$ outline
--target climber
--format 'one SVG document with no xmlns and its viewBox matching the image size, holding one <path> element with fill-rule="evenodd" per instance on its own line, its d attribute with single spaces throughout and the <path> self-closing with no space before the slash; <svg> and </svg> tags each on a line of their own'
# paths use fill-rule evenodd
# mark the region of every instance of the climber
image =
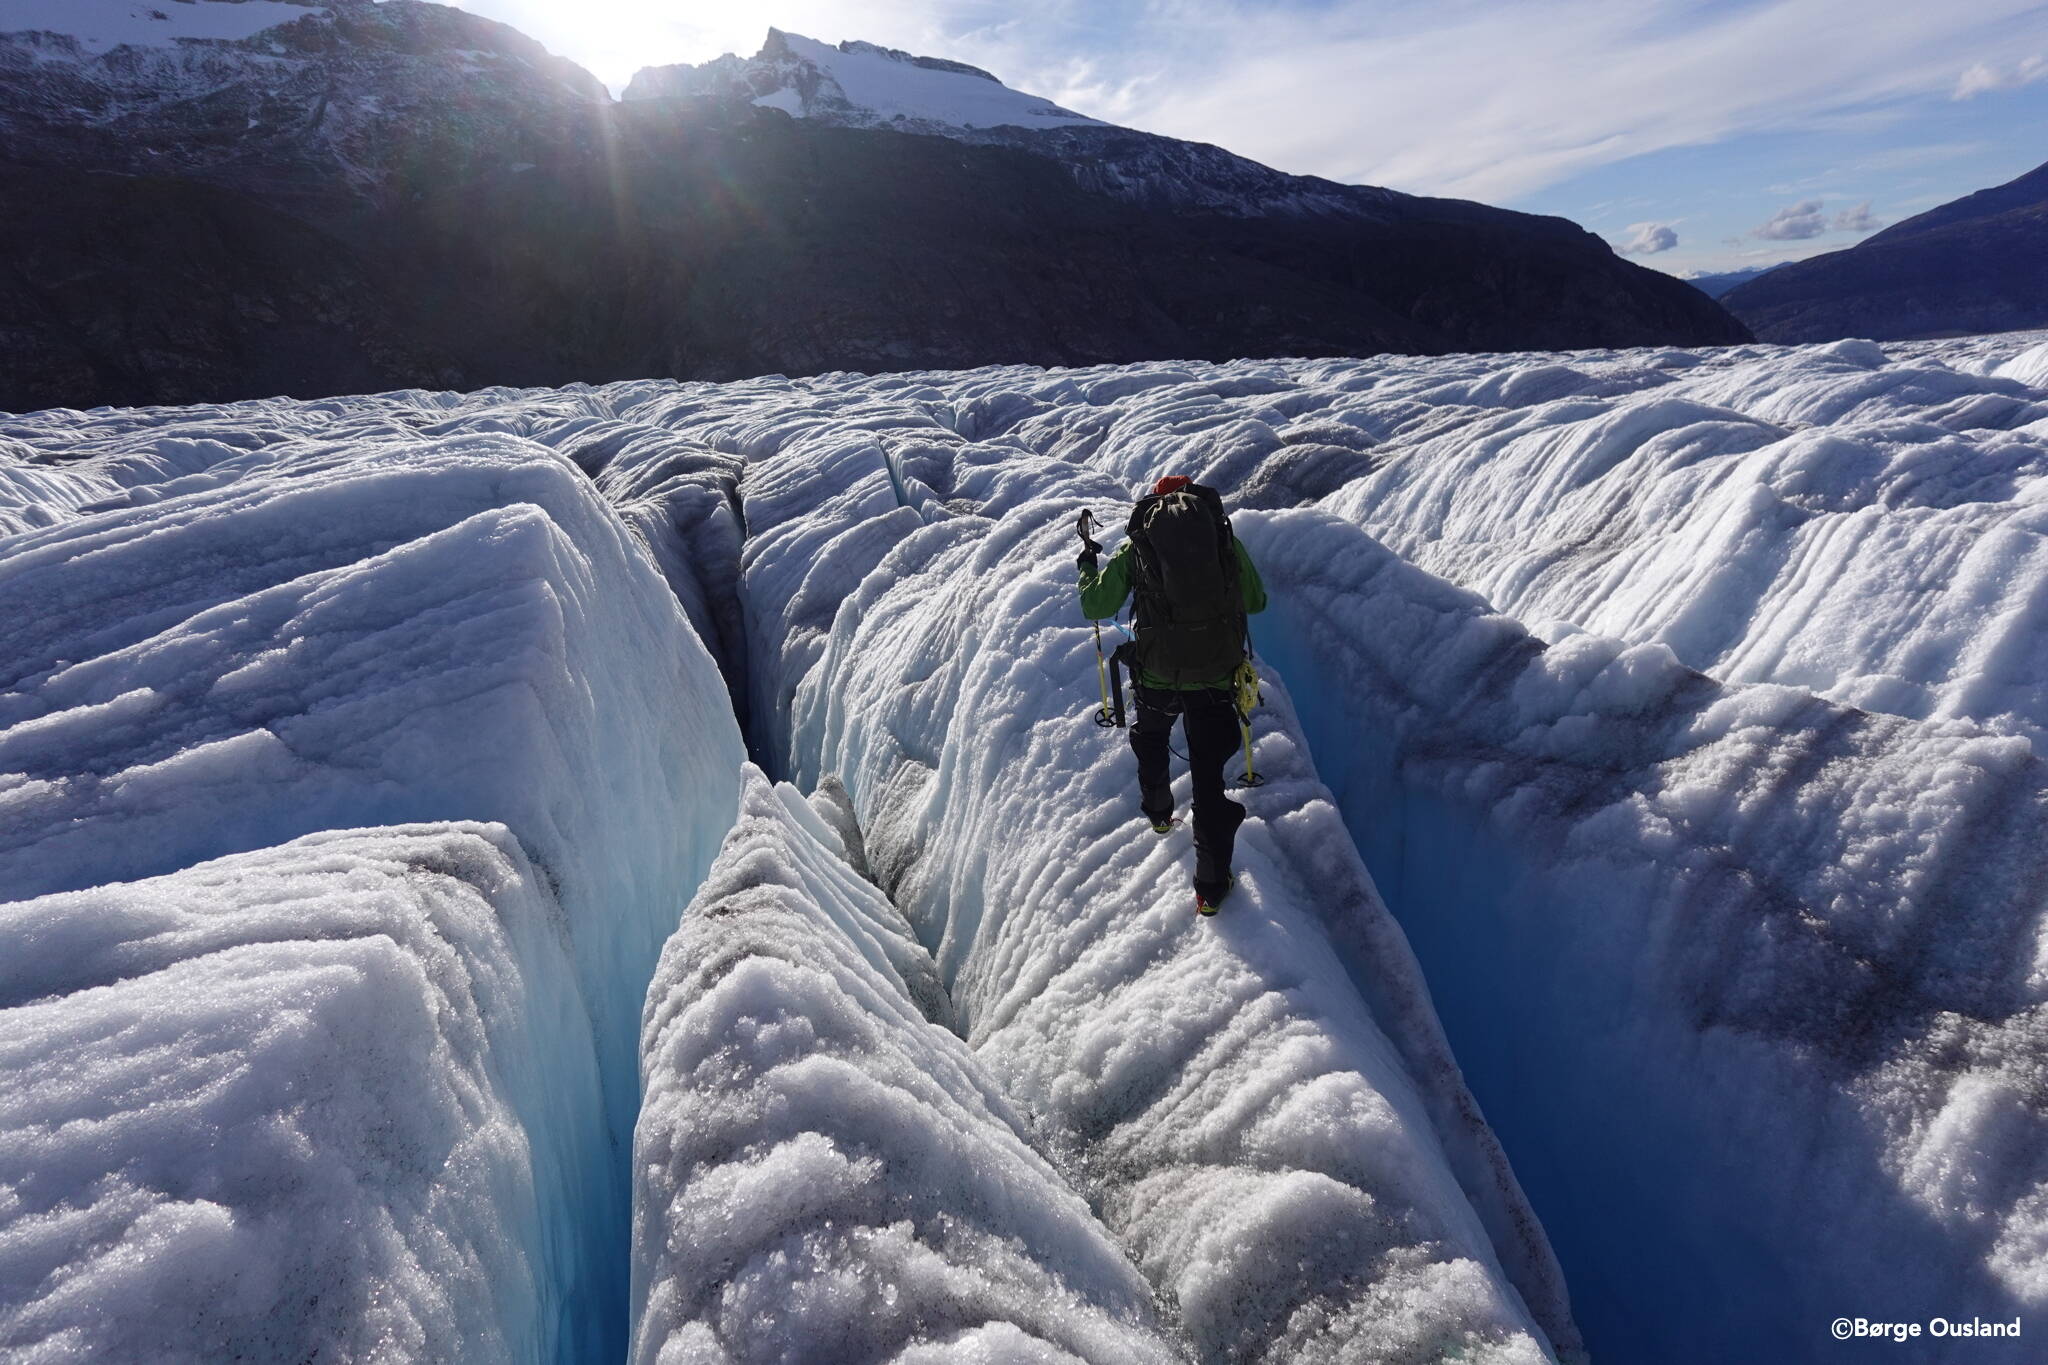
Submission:
<svg viewBox="0 0 2048 1365">
<path fill-rule="evenodd" d="M 1085 545 L 1079 559 L 1081 609 L 1091 621 L 1114 617 L 1128 594 L 1133 600 L 1135 720 L 1129 737 L 1138 765 L 1140 807 L 1156 832 L 1166 834 L 1176 826 L 1167 757 L 1174 718 L 1181 718 L 1191 776 L 1196 909 L 1211 915 L 1233 884 L 1231 862 L 1235 836 L 1246 809 L 1225 793 L 1224 768 L 1239 747 L 1244 713 L 1239 704 L 1248 677 L 1253 696 L 1257 685 L 1249 664 L 1247 614 L 1263 611 L 1267 599 L 1257 569 L 1231 530 L 1218 493 L 1183 476 L 1167 476 L 1135 504 L 1125 542 L 1103 566 L 1084 513 L 1080 531 Z"/>
</svg>

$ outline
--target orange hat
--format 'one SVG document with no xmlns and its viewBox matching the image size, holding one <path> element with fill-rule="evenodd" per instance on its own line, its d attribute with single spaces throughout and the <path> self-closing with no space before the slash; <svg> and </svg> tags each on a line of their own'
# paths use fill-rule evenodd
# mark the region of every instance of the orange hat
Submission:
<svg viewBox="0 0 2048 1365">
<path fill-rule="evenodd" d="M 1187 476 L 1171 475 L 1160 478 L 1153 489 L 1155 495 L 1164 495 L 1184 489 L 1191 486 L 1192 480 Z"/>
</svg>

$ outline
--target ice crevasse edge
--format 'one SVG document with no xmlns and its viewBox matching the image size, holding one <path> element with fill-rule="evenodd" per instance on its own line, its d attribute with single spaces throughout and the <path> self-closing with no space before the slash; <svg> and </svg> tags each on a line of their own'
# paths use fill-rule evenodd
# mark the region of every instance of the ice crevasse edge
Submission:
<svg viewBox="0 0 2048 1365">
<path fill-rule="evenodd" d="M 623 1162 L 637 1106 L 638 987 L 731 820 L 742 748 L 718 670 L 647 554 L 579 472 L 552 451 L 500 434 L 441 439 L 296 406 L 278 426 L 223 421 L 167 446 L 162 485 L 145 480 L 150 458 L 117 458 L 98 505 L 78 507 L 80 468 L 32 467 L 62 485 L 0 559 L 9 678 L 1 699 L 0 881 L 21 901 L 10 921 L 6 1141 L 0 1144 L 0 1340 L 56 1358 L 248 1351 L 259 1357 L 557 1358 L 622 1352 L 629 1186 Z M 172 1228 L 214 1239 L 189 1257 Z M 193 1099 L 193 1084 L 238 1092 Z"/>
</svg>

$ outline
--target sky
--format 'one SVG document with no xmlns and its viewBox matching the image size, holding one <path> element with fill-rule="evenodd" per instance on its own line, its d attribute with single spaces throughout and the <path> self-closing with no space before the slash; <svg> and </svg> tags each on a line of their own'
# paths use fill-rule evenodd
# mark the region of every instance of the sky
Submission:
<svg viewBox="0 0 2048 1365">
<path fill-rule="evenodd" d="M 753 54 L 771 25 L 829 42 L 857 38 L 984 66 L 1009 84 L 1110 122 L 1222 146 L 1287 171 L 1566 216 L 1601 234 L 1640 263 L 1679 274 L 1774 264 L 1852 245 L 1885 225 L 2048 162 L 2048 0 L 1038 0 L 576 0 L 458 0 L 464 7 L 513 24 L 619 89 L 640 66 Z"/>
</svg>

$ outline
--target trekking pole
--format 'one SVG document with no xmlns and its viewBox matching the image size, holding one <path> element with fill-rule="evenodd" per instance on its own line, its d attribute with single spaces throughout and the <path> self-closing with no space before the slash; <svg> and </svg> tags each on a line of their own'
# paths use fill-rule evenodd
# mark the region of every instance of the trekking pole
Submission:
<svg viewBox="0 0 2048 1365">
<path fill-rule="evenodd" d="M 1099 728 L 1113 728 L 1116 724 L 1111 706 L 1108 682 L 1108 665 L 1102 642 L 1100 621 L 1091 619 L 1095 640 L 1095 651 L 1097 656 L 1100 703 L 1094 719 Z M 1092 511 L 1083 509 L 1076 527 L 1088 554 L 1099 556 L 1101 547 L 1089 535 L 1093 520 Z"/>
</svg>

